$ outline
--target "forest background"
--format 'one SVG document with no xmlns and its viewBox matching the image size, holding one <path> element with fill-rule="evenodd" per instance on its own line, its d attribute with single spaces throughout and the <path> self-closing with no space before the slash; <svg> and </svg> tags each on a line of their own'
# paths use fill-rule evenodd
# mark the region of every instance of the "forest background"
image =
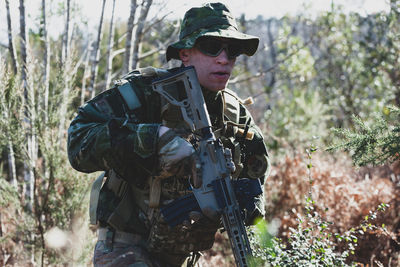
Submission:
<svg viewBox="0 0 400 267">
<path fill-rule="evenodd" d="M 371 266 L 400 266 L 400 165 L 399 161 L 400 143 L 399 113 L 400 98 L 400 0 L 386 0 L 387 9 L 366 14 L 351 12 L 332 1 L 327 11 L 311 14 L 308 4 L 296 13 L 275 18 L 239 16 L 237 21 L 242 31 L 259 36 L 261 40 L 258 52 L 251 58 L 239 57 L 229 87 L 244 98 L 252 96 L 256 102 L 249 108 L 264 134 L 273 163 L 272 172 L 265 184 L 267 222 L 258 224 L 254 244 L 258 265 L 301 266 L 301 260 L 328 265 L 327 261 L 364 264 Z M 2 266 L 29 266 L 90 265 L 96 232 L 89 226 L 88 213 L 89 193 L 91 184 L 98 174 L 82 174 L 70 168 L 66 150 L 66 131 L 79 106 L 111 85 L 113 80 L 135 68 L 149 66 L 170 68 L 179 62 L 165 62 L 165 48 L 178 38 L 180 20 L 165 12 L 168 1 L 130 0 L 126 19 L 114 16 L 116 0 L 97 0 L 100 7 L 95 30 L 89 29 L 87 17 L 76 0 L 42 0 L 39 12 L 26 9 L 24 0 L 18 0 L 18 10 L 13 10 L 17 1 L 4 0 L 5 16 L 0 17 L 1 25 L 7 25 L 7 35 L 0 40 L 0 260 Z M 219 233 L 213 249 L 204 253 L 202 266 L 231 266 L 233 261 L 225 235 Z M 53 19 L 63 22 L 56 26 L 59 33 L 51 33 L 55 25 L 48 25 Z M 18 21 L 13 21 L 12 12 L 18 12 Z M 106 2 L 109 8 L 105 17 Z"/>
</svg>

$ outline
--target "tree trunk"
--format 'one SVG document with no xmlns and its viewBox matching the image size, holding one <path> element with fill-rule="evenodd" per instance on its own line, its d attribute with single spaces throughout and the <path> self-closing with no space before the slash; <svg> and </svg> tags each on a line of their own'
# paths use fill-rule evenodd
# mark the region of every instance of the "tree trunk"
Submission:
<svg viewBox="0 0 400 267">
<path fill-rule="evenodd" d="M 123 64 L 122 71 L 124 74 L 128 72 L 131 61 L 131 57 L 132 37 L 134 27 L 134 23 L 135 15 L 137 7 L 137 0 L 131 0 L 130 15 L 128 20 L 127 31 L 125 46 L 125 51 Z"/>
<path fill-rule="evenodd" d="M 60 109 L 60 119 L 59 124 L 58 141 L 60 148 L 64 145 L 62 143 L 65 132 L 65 125 L 67 110 L 69 91 L 71 73 L 69 71 L 71 62 L 68 60 L 69 54 L 69 36 L 70 14 L 70 0 L 66 0 L 66 5 L 67 11 L 66 9 L 67 16 L 66 14 L 65 30 L 63 38 L 62 60 L 62 65 L 61 67 L 63 71 L 64 79 L 64 88 L 62 93 L 62 97 Z"/>
<path fill-rule="evenodd" d="M 250 74 L 249 63 L 248 57 L 242 57 L 243 63 L 243 69 L 244 73 L 246 76 Z M 240 23 L 241 31 L 244 33 L 248 32 L 247 31 L 247 22 L 244 14 L 242 14 L 239 21 Z M 251 82 L 249 81 L 251 80 L 248 80 L 246 81 L 244 86 L 248 91 L 250 95 L 254 95 L 253 87 Z"/>
<path fill-rule="evenodd" d="M 29 212 L 33 210 L 33 197 L 34 169 L 36 157 L 36 138 L 34 129 L 35 113 L 35 97 L 34 90 L 33 86 L 30 86 L 28 82 L 27 67 L 27 53 L 28 41 L 26 33 L 26 29 L 25 10 L 24 0 L 20 0 L 20 26 L 21 44 L 20 42 L 21 50 L 21 55 L 22 63 L 20 67 L 21 69 L 21 76 L 22 84 L 24 92 L 24 101 L 25 99 L 24 108 L 25 112 L 24 117 L 24 122 L 26 134 L 27 142 L 27 152 L 28 150 L 27 158 L 25 162 L 25 168 L 26 196 L 26 200 Z"/>
<path fill-rule="evenodd" d="M 267 23 L 268 27 L 267 25 L 268 32 L 267 30 L 268 41 L 268 45 L 270 53 L 271 61 L 272 61 L 271 64 L 273 67 L 277 62 L 277 56 L 274 43 L 274 38 L 272 34 L 272 22 L 274 21 L 273 19 L 269 19 Z M 275 69 L 272 69 L 270 73 L 270 79 L 267 86 L 270 88 L 274 86 L 276 81 L 276 77 Z"/>
<path fill-rule="evenodd" d="M 146 0 L 141 7 L 140 16 L 138 20 L 138 23 L 135 34 L 134 46 L 133 47 L 132 62 L 131 69 L 135 69 L 138 67 L 139 61 L 139 56 L 141 48 L 141 44 L 143 36 L 143 31 L 146 19 L 150 8 L 152 4 L 152 0 Z"/>
<path fill-rule="evenodd" d="M 44 50 L 43 59 L 43 66 L 44 64 L 43 72 L 44 94 L 43 102 L 44 120 L 47 124 L 48 120 L 48 110 L 49 92 L 49 88 L 50 66 L 50 43 L 49 36 L 47 30 L 47 23 L 46 4 L 46 0 L 42 0 L 42 20 L 43 44 L 43 52 Z"/>
<path fill-rule="evenodd" d="M 12 32 L 12 28 L 10 12 L 9 1 L 5 0 L 6 6 L 7 18 L 8 32 L 8 36 L 9 46 L 8 46 L 11 59 L 12 66 L 12 70 L 15 76 L 17 73 L 17 62 L 15 50 L 13 40 Z M 10 180 L 12 185 L 17 189 L 18 183 L 17 185 L 16 169 L 15 160 L 15 156 L 13 146 L 11 139 L 12 138 L 8 138 L 7 144 L 8 148 L 8 160 L 9 174 Z"/>
<path fill-rule="evenodd" d="M 29 146 L 32 144 L 32 122 L 30 116 L 30 104 L 28 89 L 27 75 L 26 71 L 27 57 L 27 51 L 26 47 L 27 43 L 26 35 L 25 12 L 24 0 L 20 0 L 20 4 L 19 8 L 20 12 L 20 41 L 21 57 L 21 61 L 22 65 L 20 66 L 21 70 L 21 78 L 24 94 L 25 104 L 24 102 L 25 116 L 24 120 L 26 127 L 26 135 L 28 146 L 28 151 L 31 151 Z M 33 180 L 34 180 L 32 167 L 28 162 L 24 162 L 24 175 L 26 191 L 26 199 L 28 210 L 32 211 L 33 191 Z M 28 152 L 28 157 L 32 156 Z"/>
<path fill-rule="evenodd" d="M 108 43 L 107 53 L 106 58 L 107 63 L 105 77 L 106 84 L 105 89 L 109 88 L 111 82 L 112 68 L 112 60 L 113 62 L 112 52 L 114 41 L 114 16 L 115 4 L 116 0 L 113 0 L 112 14 L 110 24 L 109 34 Z"/>
<path fill-rule="evenodd" d="M 11 183 L 15 189 L 18 189 L 18 185 L 16 173 L 15 155 L 12 142 L 10 138 L 9 137 L 8 144 L 8 159 L 9 175 Z"/>
<path fill-rule="evenodd" d="M 26 43 L 27 45 L 26 36 L 26 32 L 25 15 L 25 11 L 24 0 L 20 0 L 20 4 L 19 8 L 20 12 L 20 39 L 21 59 L 22 63 L 21 70 L 21 78 L 23 83 L 24 93 L 25 99 L 27 96 L 27 81 L 26 72 L 27 54 Z"/>
<path fill-rule="evenodd" d="M 27 211 L 31 214 L 33 213 L 34 199 L 34 169 L 36 157 L 36 138 L 34 129 L 35 111 L 35 103 L 33 87 L 28 85 L 27 68 L 27 52 L 28 40 L 26 32 L 25 9 L 24 0 L 19 0 L 20 20 L 20 32 L 21 60 L 22 65 L 20 66 L 21 70 L 21 77 L 25 100 L 24 107 L 25 113 L 24 118 L 27 143 L 27 157 L 24 161 L 24 168 L 25 194 Z M 35 246 L 32 246 L 31 255 L 31 263 L 34 265 Z M 34 233 L 32 233 L 29 241 L 34 242 Z"/>
<path fill-rule="evenodd" d="M 64 64 L 68 56 L 69 50 L 69 35 L 70 17 L 70 0 L 66 0 L 66 20 L 64 33 L 63 37 L 62 48 L 62 54 L 61 58 L 62 64 Z"/>
<path fill-rule="evenodd" d="M 12 141 L 11 137 L 11 133 L 10 129 L 6 129 L 6 133 L 8 137 L 7 140 L 8 160 L 8 167 L 10 182 L 16 190 L 18 187 L 17 176 L 16 172 L 15 155 Z M 6 121 L 10 120 L 8 115 L 7 110 L 3 110 L 3 116 Z"/>
<path fill-rule="evenodd" d="M 10 13 L 9 0 L 5 0 L 7 16 L 8 35 L 8 39 L 9 43 L 8 47 L 10 55 L 12 66 L 13 73 L 16 74 L 17 72 L 18 65 L 13 41 L 12 30 L 11 18 Z"/>
<path fill-rule="evenodd" d="M 90 68 L 89 66 L 90 56 L 92 52 L 92 46 L 88 40 L 88 42 L 86 52 L 86 54 L 84 66 L 84 71 L 82 80 L 81 97 L 81 105 L 83 105 L 85 101 L 86 89 L 86 84 L 90 74 Z"/>
<path fill-rule="evenodd" d="M 97 41 L 95 42 L 91 57 L 91 71 L 89 87 L 89 91 L 91 91 L 91 98 L 92 98 L 96 95 L 95 88 L 95 83 L 97 76 L 98 69 L 99 57 L 100 51 L 99 50 L 102 34 L 102 29 L 104 13 L 106 0 L 103 0 L 101 13 L 98 31 Z"/>
</svg>

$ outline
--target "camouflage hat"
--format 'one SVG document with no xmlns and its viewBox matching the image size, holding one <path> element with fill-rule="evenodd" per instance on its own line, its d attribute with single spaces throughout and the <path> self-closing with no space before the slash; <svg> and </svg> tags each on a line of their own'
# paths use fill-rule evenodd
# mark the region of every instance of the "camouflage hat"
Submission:
<svg viewBox="0 0 400 267">
<path fill-rule="evenodd" d="M 192 48 L 199 37 L 206 36 L 229 38 L 242 42 L 243 49 L 243 53 L 251 57 L 256 52 L 259 41 L 258 37 L 242 33 L 238 31 L 238 28 L 235 20 L 231 13 L 225 5 L 221 3 L 209 3 L 202 6 L 189 9 L 185 14 L 180 30 L 179 41 L 171 45 L 167 48 L 166 57 L 168 62 L 172 58 L 179 59 L 179 49 L 185 49 Z"/>
</svg>

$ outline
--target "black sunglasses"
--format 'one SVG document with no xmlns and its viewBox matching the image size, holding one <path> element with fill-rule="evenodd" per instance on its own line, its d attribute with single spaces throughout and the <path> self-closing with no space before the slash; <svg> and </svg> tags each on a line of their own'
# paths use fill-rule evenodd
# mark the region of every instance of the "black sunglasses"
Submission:
<svg viewBox="0 0 400 267">
<path fill-rule="evenodd" d="M 241 45 L 237 42 L 229 42 L 223 41 L 219 39 L 209 38 L 205 38 L 203 39 L 198 39 L 196 42 L 195 47 L 200 50 L 203 54 L 214 57 L 218 56 L 225 48 L 225 50 L 229 59 L 233 59 L 242 54 L 242 49 Z"/>
</svg>

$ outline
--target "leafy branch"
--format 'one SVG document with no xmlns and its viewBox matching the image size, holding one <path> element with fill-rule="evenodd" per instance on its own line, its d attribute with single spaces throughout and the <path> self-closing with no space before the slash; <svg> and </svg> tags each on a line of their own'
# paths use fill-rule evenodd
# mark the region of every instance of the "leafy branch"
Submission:
<svg viewBox="0 0 400 267">
<path fill-rule="evenodd" d="M 378 165 L 387 162 L 393 162 L 400 159 L 400 108 L 393 106 L 391 106 L 385 109 L 387 118 L 386 120 L 383 116 L 377 116 L 374 123 L 370 125 L 362 121 L 359 117 L 353 116 L 356 130 L 352 131 L 347 129 L 333 129 L 334 133 L 344 139 L 344 142 L 330 146 L 327 151 L 342 149 L 352 152 L 352 158 L 356 165 L 363 166 L 369 164 Z"/>
</svg>

